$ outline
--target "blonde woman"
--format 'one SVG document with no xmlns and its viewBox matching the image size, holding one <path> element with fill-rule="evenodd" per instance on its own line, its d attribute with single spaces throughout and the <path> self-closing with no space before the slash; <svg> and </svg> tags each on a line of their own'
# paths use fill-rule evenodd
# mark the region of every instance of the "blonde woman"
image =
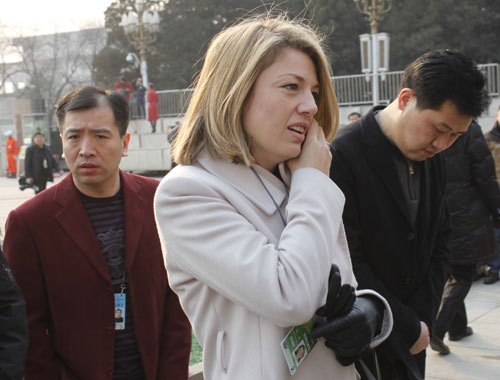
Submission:
<svg viewBox="0 0 500 380">
<path fill-rule="evenodd" d="M 344 196 L 328 176 L 331 160 L 329 145 L 338 127 L 338 108 L 330 77 L 330 70 L 318 36 L 311 28 L 282 16 L 274 17 L 263 16 L 246 20 L 223 31 L 211 42 L 186 115 L 175 142 L 173 158 L 179 165 L 163 179 L 155 198 L 155 211 L 171 286 L 178 295 L 203 349 L 204 378 L 208 380 L 233 379 L 290 379 L 291 375 L 280 344 L 290 330 L 311 320 L 327 298 L 329 273 L 332 263 L 338 265 L 343 282 L 355 286 L 342 220 Z M 356 379 L 356 373 L 351 359 L 344 367 L 336 358 L 348 339 L 329 330 L 330 344 L 335 353 L 321 342 L 317 343 L 309 354 L 303 357 L 293 379 Z M 376 338 L 370 332 L 361 338 L 367 344 L 376 345 L 390 333 L 391 314 L 386 308 L 385 321 Z M 357 299 L 353 309 L 340 321 L 346 332 L 357 319 L 352 315 L 361 313 Z M 383 311 L 386 301 L 379 297 L 379 301 Z M 378 296 L 375 292 L 370 298 L 375 301 Z"/>
</svg>

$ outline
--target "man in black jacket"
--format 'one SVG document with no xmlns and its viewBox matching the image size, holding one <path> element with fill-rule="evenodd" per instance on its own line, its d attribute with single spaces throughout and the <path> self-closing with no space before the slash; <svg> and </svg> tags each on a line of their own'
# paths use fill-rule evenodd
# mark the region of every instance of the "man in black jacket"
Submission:
<svg viewBox="0 0 500 380">
<path fill-rule="evenodd" d="M 55 160 L 49 147 L 45 145 L 45 137 L 41 132 L 37 132 L 33 137 L 33 144 L 26 149 L 25 164 L 25 171 L 26 183 L 33 186 L 36 194 L 45 189 L 48 181 L 53 181 L 53 171 L 55 170 L 59 171 L 58 163 Z"/>
<path fill-rule="evenodd" d="M 20 290 L 12 275 L 9 267 L 0 248 L 0 379 L 11 380 L 21 380 L 23 377 L 24 364 L 28 345 L 28 337 L 27 322 L 25 302 Z"/>
<path fill-rule="evenodd" d="M 422 379 L 425 373 L 425 350 L 430 340 L 430 334 L 442 293 L 443 286 L 448 276 L 448 262 L 451 227 L 444 199 L 445 181 L 445 164 L 440 152 L 447 148 L 461 135 L 466 132 L 473 118 L 479 115 L 488 103 L 483 76 L 472 61 L 461 53 L 442 50 L 429 52 L 418 58 L 406 68 L 402 81 L 400 93 L 394 101 L 386 107 L 375 107 L 361 119 L 348 126 L 332 145 L 332 162 L 330 176 L 345 194 L 346 200 L 343 217 L 355 274 L 360 288 L 371 288 L 383 295 L 389 301 L 394 317 L 393 332 L 387 341 L 377 348 L 378 358 L 383 379 Z M 372 358 L 367 357 L 368 365 L 375 370 Z"/>
<path fill-rule="evenodd" d="M 494 226 L 500 223 L 500 189 L 495 172 L 495 165 L 480 127 L 477 123 L 473 122 L 464 136 L 457 141 L 445 152 L 447 173 L 446 188 L 446 199 L 453 227 L 451 246 L 450 268 L 451 274 L 445 285 L 443 296 L 439 312 L 437 316 L 430 344 L 433 350 L 445 355 L 450 353 L 450 349 L 443 341 L 446 331 L 450 341 L 456 341 L 472 334 L 472 328 L 467 325 L 468 321 L 464 301 L 471 287 L 476 274 L 476 263 L 484 263 L 497 256 L 497 247 Z"/>
</svg>

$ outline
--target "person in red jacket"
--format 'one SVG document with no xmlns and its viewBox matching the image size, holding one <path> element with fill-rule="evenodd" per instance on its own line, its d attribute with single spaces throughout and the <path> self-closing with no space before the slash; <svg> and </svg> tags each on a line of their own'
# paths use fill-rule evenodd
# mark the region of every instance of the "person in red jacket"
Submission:
<svg viewBox="0 0 500 380">
<path fill-rule="evenodd" d="M 121 76 L 115 85 L 114 90 L 119 92 L 122 95 L 129 101 L 132 93 L 133 89 L 130 83 L 128 83 L 125 79 L 125 77 Z"/>
<path fill-rule="evenodd" d="M 6 148 L 7 162 L 8 164 L 6 176 L 8 178 L 16 178 L 17 172 L 17 164 L 16 159 L 19 152 L 19 147 L 17 142 L 12 135 L 12 131 L 8 130 L 7 133 L 8 138 L 6 144 Z"/>
<path fill-rule="evenodd" d="M 156 129 L 156 122 L 158 119 L 158 109 L 157 104 L 159 100 L 159 96 L 158 95 L 154 89 L 153 83 L 149 82 L 149 89 L 147 94 L 148 110 L 148 120 L 150 121 L 152 128 L 152 133 L 155 133 Z"/>
</svg>

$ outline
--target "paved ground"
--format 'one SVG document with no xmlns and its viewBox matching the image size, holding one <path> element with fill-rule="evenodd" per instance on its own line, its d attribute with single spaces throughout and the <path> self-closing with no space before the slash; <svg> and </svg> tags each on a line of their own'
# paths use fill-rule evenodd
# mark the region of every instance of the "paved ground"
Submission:
<svg viewBox="0 0 500 380">
<path fill-rule="evenodd" d="M 426 379 L 433 380 L 500 380 L 500 281 L 493 285 L 484 285 L 481 281 L 477 281 L 473 286 L 466 300 L 470 324 L 475 334 L 458 342 L 449 342 L 446 338 L 445 343 L 449 345 L 452 351 L 450 355 L 442 356 L 436 353 L 429 348 L 427 352 L 427 366 Z M 3 233 L 8 212 L 33 196 L 33 192 L 30 188 L 23 192 L 18 189 L 17 180 L 0 177 L 0 225 Z"/>
</svg>

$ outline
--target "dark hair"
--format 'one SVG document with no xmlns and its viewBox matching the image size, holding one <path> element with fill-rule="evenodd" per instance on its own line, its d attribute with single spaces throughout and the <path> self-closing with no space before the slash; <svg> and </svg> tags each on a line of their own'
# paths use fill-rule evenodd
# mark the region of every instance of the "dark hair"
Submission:
<svg viewBox="0 0 500 380">
<path fill-rule="evenodd" d="M 359 112 L 353 111 L 355 112 L 351 112 L 348 116 L 347 118 L 349 119 L 350 117 L 355 115 L 359 117 L 360 119 L 361 115 Z"/>
<path fill-rule="evenodd" d="M 426 53 L 418 58 L 405 69 L 400 88 L 410 88 L 415 93 L 418 109 L 438 109 L 448 100 L 455 104 L 461 114 L 476 118 L 485 110 L 489 103 L 489 98 L 485 86 L 485 79 L 471 58 L 459 52 L 447 50 L 434 50 Z"/>
<path fill-rule="evenodd" d="M 62 128 L 66 114 L 72 111 L 85 110 L 90 109 L 104 105 L 103 102 L 112 109 L 116 125 L 119 130 L 120 137 L 123 137 L 127 131 L 129 120 L 129 107 L 126 98 L 118 92 L 113 92 L 91 86 L 86 86 L 75 89 L 63 96 L 59 101 L 56 107 L 56 114 L 59 131 L 62 133 Z"/>
</svg>

